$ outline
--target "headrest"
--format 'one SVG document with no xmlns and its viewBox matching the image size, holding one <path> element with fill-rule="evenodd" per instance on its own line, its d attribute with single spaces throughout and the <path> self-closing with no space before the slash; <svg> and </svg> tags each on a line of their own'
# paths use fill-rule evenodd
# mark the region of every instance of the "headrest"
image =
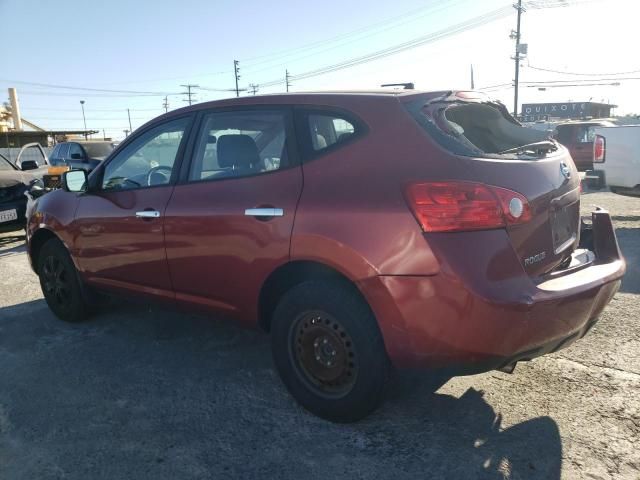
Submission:
<svg viewBox="0 0 640 480">
<path fill-rule="evenodd" d="M 255 142 L 250 136 L 241 134 L 231 134 L 218 137 L 217 142 L 217 154 L 218 164 L 220 168 L 249 169 L 258 165 L 260 161 L 259 153 Z"/>
</svg>

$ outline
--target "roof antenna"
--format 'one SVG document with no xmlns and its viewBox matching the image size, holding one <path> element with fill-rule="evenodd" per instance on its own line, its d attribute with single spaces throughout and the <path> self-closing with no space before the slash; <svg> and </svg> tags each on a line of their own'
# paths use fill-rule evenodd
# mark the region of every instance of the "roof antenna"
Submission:
<svg viewBox="0 0 640 480">
<path fill-rule="evenodd" d="M 398 83 L 384 84 L 380 86 L 382 87 L 403 87 L 403 89 L 415 89 L 414 83 L 412 82 L 409 82 L 405 83 Z"/>
</svg>

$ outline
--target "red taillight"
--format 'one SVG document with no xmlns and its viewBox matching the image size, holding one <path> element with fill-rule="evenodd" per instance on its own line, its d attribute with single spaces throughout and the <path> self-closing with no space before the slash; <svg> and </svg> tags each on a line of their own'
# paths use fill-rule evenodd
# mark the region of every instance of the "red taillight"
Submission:
<svg viewBox="0 0 640 480">
<path fill-rule="evenodd" d="M 600 135 L 596 135 L 593 146 L 593 163 L 603 163 L 605 160 L 606 145 L 605 138 Z"/>
<path fill-rule="evenodd" d="M 439 182 L 417 183 L 409 185 L 406 192 L 408 203 L 422 228 L 426 232 L 445 232 L 493 229 L 527 222 L 532 217 L 527 199 L 521 194 L 502 188 L 471 182 L 452 182 Z"/>
</svg>

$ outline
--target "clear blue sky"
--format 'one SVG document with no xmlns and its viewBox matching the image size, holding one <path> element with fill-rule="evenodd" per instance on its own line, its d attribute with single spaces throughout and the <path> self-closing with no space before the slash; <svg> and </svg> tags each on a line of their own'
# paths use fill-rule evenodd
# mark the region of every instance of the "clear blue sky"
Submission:
<svg viewBox="0 0 640 480">
<path fill-rule="evenodd" d="M 0 17 L 4 42 L 0 63 L 0 101 L 6 99 L 6 87 L 17 86 L 24 117 L 46 128 L 83 128 L 79 100 L 84 99 L 88 128 L 105 129 L 108 135 L 121 138 L 128 125 L 126 109 L 131 108 L 133 129 L 162 112 L 163 96 L 120 96 L 103 92 L 84 92 L 14 83 L 18 81 L 107 89 L 179 93 L 181 83 L 195 83 L 204 87 L 226 89 L 234 87 L 233 59 L 241 61 L 241 88 L 283 78 L 287 67 L 293 76 L 391 46 L 452 26 L 512 3 L 504 0 L 429 0 L 363 1 L 325 0 L 321 2 L 188 0 L 182 1 L 69 0 L 54 2 L 30 0 L 0 0 Z M 386 82 L 414 81 L 419 89 L 469 88 L 469 65 L 474 64 L 477 87 L 510 83 L 513 77 L 513 44 L 508 34 L 515 25 L 515 9 L 485 25 L 393 56 L 329 74 L 295 81 L 292 90 L 371 88 Z M 625 53 L 637 47 L 638 2 L 633 0 L 592 1 L 568 0 L 572 7 L 528 10 L 523 16 L 523 41 L 529 43 L 529 64 L 563 71 L 601 73 L 640 70 L 640 56 Z M 522 88 L 521 101 L 609 100 L 620 105 L 619 112 L 640 112 L 639 81 L 628 80 L 617 86 L 558 88 L 539 93 L 535 88 Z M 522 81 L 588 78 L 537 71 L 525 66 L 522 71 Z M 196 96 L 198 102 L 220 98 L 233 94 L 200 90 Z M 511 106 L 513 89 L 507 85 L 491 92 Z M 170 110 L 185 105 L 182 95 L 169 95 Z M 261 88 L 259 94 L 283 91 L 282 85 Z M 558 3 L 562 0 L 536 0 L 543 3 Z M 640 77 L 640 72 L 626 76 Z"/>
</svg>

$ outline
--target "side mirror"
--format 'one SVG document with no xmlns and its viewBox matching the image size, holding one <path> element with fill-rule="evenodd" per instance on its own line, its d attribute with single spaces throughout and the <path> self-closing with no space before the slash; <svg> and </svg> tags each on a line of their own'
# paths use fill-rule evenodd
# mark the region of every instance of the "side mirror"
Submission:
<svg viewBox="0 0 640 480">
<path fill-rule="evenodd" d="M 70 192 L 85 192 L 87 189 L 87 172 L 83 170 L 74 170 L 63 173 L 62 181 L 62 185 L 64 190 Z"/>
<path fill-rule="evenodd" d="M 78 153 L 72 153 L 70 158 L 74 160 L 82 160 L 84 158 L 82 154 Z"/>
<path fill-rule="evenodd" d="M 39 166 L 37 162 L 33 160 L 25 160 L 21 162 L 20 167 L 22 171 L 33 170 L 39 168 Z"/>
</svg>

